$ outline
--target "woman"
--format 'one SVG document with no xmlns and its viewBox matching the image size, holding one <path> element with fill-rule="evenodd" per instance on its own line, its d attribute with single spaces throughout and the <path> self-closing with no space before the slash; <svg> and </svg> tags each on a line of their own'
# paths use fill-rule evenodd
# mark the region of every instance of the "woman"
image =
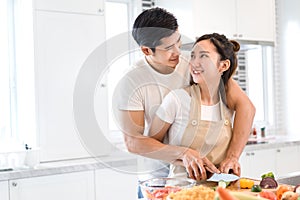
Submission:
<svg viewBox="0 0 300 200">
<path fill-rule="evenodd" d="M 227 149 L 229 145 L 232 135 L 232 121 L 233 111 L 226 106 L 225 91 L 228 81 L 235 71 L 237 67 L 237 58 L 236 53 L 241 46 L 235 41 L 230 41 L 223 35 L 214 33 L 201 36 L 195 43 L 192 50 L 190 63 L 191 83 L 187 88 L 174 90 L 167 95 L 158 109 L 150 130 L 150 136 L 156 139 L 162 141 L 168 133 L 169 144 L 189 147 L 199 152 L 203 160 L 207 159 L 217 166 L 225 159 Z M 179 160 L 171 165 L 169 176 L 174 177 L 182 176 L 186 177 L 188 172 L 190 177 L 200 179 L 193 176 L 193 171 L 198 169 L 200 172 L 201 179 L 207 179 L 205 170 L 212 171 L 201 162 L 198 166 L 193 166 L 187 169 L 183 167 L 184 163 Z"/>
</svg>

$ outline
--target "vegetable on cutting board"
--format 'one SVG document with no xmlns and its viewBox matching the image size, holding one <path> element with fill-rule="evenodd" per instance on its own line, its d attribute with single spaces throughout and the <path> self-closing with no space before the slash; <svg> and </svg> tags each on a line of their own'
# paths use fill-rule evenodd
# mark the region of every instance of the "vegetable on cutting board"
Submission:
<svg viewBox="0 0 300 200">
<path fill-rule="evenodd" d="M 288 191 L 292 191 L 293 190 L 290 186 L 286 185 L 280 185 L 276 190 L 276 195 L 278 200 L 281 200 L 283 194 Z"/>
<path fill-rule="evenodd" d="M 252 186 L 251 191 L 252 192 L 261 192 L 262 191 L 262 187 L 261 189 L 260 185 L 256 185 L 256 184 Z"/>
<path fill-rule="evenodd" d="M 298 194 L 292 191 L 288 191 L 284 192 L 281 198 L 281 200 L 297 200 L 298 198 Z"/>
<path fill-rule="evenodd" d="M 275 179 L 275 177 L 273 172 L 269 172 L 267 173 L 266 173 L 262 175 L 261 176 L 262 180 L 263 179 L 267 177 L 269 177 Z"/>
<path fill-rule="evenodd" d="M 277 200 L 276 194 L 274 192 L 270 191 L 261 191 L 259 194 L 260 197 L 265 198 L 271 200 Z"/>
<path fill-rule="evenodd" d="M 254 181 L 250 179 L 246 178 L 240 178 L 239 181 L 241 190 L 242 189 L 251 189 L 254 184 Z"/>
<path fill-rule="evenodd" d="M 273 178 L 269 177 L 267 177 L 263 178 L 260 182 L 260 187 L 264 189 L 272 189 L 270 188 L 274 189 L 278 187 L 278 185 L 277 181 Z"/>
<path fill-rule="evenodd" d="M 232 182 L 227 182 L 222 180 L 218 182 L 218 186 L 221 187 L 225 188 Z"/>
<path fill-rule="evenodd" d="M 230 193 L 230 191 L 225 188 L 221 187 L 217 187 L 217 189 L 216 190 L 220 200 L 240 200 L 234 196 Z"/>
</svg>

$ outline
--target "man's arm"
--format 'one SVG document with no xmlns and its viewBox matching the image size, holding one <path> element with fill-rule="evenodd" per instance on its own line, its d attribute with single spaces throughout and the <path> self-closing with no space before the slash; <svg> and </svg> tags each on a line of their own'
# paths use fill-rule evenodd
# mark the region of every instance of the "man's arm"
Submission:
<svg viewBox="0 0 300 200">
<path fill-rule="evenodd" d="M 145 136 L 143 135 L 144 127 L 144 111 L 122 111 L 121 123 L 126 145 L 129 152 L 147 157 L 166 161 L 170 163 L 175 163 L 179 165 L 185 166 L 188 172 L 190 177 L 197 180 L 206 179 L 206 170 L 209 170 L 211 172 L 220 172 L 206 157 L 202 158 L 198 152 L 192 149 L 186 147 L 169 145 L 160 142 L 170 126 L 170 124 L 162 122 L 157 116 L 154 120 L 154 124 L 158 126 L 154 126 L 150 129 L 152 137 Z"/>
<path fill-rule="evenodd" d="M 140 155 L 155 159 L 163 160 L 171 163 L 177 160 L 183 152 L 185 148 L 176 148 L 176 146 L 167 145 L 154 138 L 149 137 L 143 135 L 144 129 L 144 111 L 121 111 L 121 120 L 120 120 L 122 131 L 123 132 L 126 146 L 129 152 Z"/>
<path fill-rule="evenodd" d="M 229 108 L 235 110 L 235 117 L 233 127 L 233 133 L 232 137 L 227 153 L 225 160 L 221 164 L 219 170 L 225 173 L 229 173 L 229 170 L 232 170 L 234 174 L 240 175 L 240 166 L 238 162 L 240 156 L 248 140 L 251 130 L 255 113 L 255 108 L 251 101 L 245 93 L 233 79 L 228 80 L 228 85 L 226 93 L 227 101 Z"/>
</svg>

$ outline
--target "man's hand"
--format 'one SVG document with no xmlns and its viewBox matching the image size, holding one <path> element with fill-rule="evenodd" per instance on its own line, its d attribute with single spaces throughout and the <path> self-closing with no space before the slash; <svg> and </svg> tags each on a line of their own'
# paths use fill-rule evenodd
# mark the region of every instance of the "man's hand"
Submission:
<svg viewBox="0 0 300 200">
<path fill-rule="evenodd" d="M 233 157 L 229 158 L 227 158 L 221 162 L 219 169 L 222 173 L 231 173 L 235 174 L 239 176 L 241 175 L 241 168 L 237 158 Z"/>
</svg>

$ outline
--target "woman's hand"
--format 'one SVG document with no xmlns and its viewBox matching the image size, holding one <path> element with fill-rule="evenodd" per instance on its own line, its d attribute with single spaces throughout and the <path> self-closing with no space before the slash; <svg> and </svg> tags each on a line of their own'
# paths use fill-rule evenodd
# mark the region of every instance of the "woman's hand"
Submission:
<svg viewBox="0 0 300 200">
<path fill-rule="evenodd" d="M 241 174 L 241 168 L 237 158 L 236 157 L 232 157 L 228 158 L 228 157 L 226 158 L 221 163 L 219 169 L 222 173 L 232 173 L 238 176 L 242 175 Z"/>
<path fill-rule="evenodd" d="M 180 159 L 182 160 L 182 163 L 183 165 L 186 169 L 188 173 L 189 178 L 191 178 L 197 180 L 205 180 L 207 179 L 206 170 L 212 173 L 220 173 L 220 172 L 213 163 L 209 161 L 206 157 L 201 157 L 201 155 L 195 150 L 188 148 L 186 148 Z"/>
</svg>

